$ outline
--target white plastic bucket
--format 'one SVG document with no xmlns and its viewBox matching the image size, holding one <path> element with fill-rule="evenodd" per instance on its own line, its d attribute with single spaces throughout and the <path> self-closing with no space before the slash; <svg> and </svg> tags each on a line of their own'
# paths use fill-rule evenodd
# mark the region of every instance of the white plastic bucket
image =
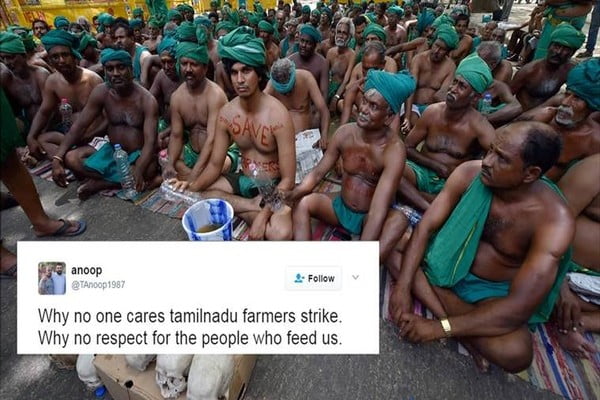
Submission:
<svg viewBox="0 0 600 400">
<path fill-rule="evenodd" d="M 232 222 L 234 215 L 233 207 L 227 202 L 221 199 L 203 199 L 191 206 L 184 214 L 182 220 L 182 225 L 188 236 L 189 240 L 194 241 L 228 241 L 232 240 Z M 219 226 L 216 229 L 205 232 L 198 232 L 199 229 L 209 225 Z"/>
</svg>

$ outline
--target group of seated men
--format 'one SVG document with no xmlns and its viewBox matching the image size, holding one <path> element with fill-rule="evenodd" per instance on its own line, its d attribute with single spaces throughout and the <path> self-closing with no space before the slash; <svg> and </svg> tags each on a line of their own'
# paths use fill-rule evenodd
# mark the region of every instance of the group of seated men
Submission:
<svg viewBox="0 0 600 400">
<path fill-rule="evenodd" d="M 505 31 L 484 25 L 480 37 L 473 32 L 465 6 L 444 15 L 444 7 L 433 9 L 411 1 L 341 6 L 334 0 L 328 7 L 319 2 L 316 9 L 279 2 L 277 10 L 264 11 L 258 2 L 253 12 L 211 2 L 211 13 L 197 16 L 188 4 L 145 19 L 139 8 L 131 21 L 104 13 L 93 20 L 98 32 L 94 36 L 85 21 L 54 20 L 55 30 L 37 19 L 30 30 L 16 25 L 0 35 L 0 84 L 16 114 L 27 161 L 50 159 L 55 183 L 66 188 L 68 168 L 80 182 L 77 193 L 82 200 L 102 190 L 120 187 L 120 175 L 113 158 L 113 144 L 120 144 L 128 154 L 138 192 L 155 188 L 166 178 L 177 188 L 227 200 L 250 227 L 251 240 L 311 240 L 311 218 L 339 227 L 362 240 L 379 240 L 381 262 L 396 280 L 389 310 L 403 337 L 417 343 L 455 335 L 468 349 L 482 369 L 491 361 L 508 371 L 520 371 L 530 366 L 533 351 L 528 324 L 545 322 L 552 317 L 564 348 L 583 358 L 597 351 L 583 336 L 585 331 L 600 332 L 600 293 L 586 302 L 568 285 L 577 275 L 600 276 L 600 58 L 592 58 L 578 64 L 570 60 L 586 36 L 569 22 L 553 26 L 545 56 L 524 65 L 513 77 L 513 65 L 503 55 Z M 319 128 L 322 138 L 315 144 L 325 151 L 321 162 L 296 186 L 295 134 L 313 128 Z M 276 207 L 261 196 L 257 173 L 270 181 L 285 206 Z M 334 170 L 340 174 L 340 193 L 314 192 L 319 182 Z M 423 302 L 439 320 L 427 320 L 412 314 L 413 298 Z M 68 102 L 73 114 L 65 120 L 58 108 Z M 341 125 L 329 136 L 331 121 L 339 112 Z M 160 167 L 158 153 L 168 153 Z"/>
</svg>

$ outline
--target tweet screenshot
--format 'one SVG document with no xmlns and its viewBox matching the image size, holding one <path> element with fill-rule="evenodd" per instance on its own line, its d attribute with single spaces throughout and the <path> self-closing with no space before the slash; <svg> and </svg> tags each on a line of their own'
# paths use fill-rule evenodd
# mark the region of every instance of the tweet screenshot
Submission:
<svg viewBox="0 0 600 400">
<path fill-rule="evenodd" d="M 378 242 L 18 242 L 18 354 L 310 354 L 379 354 L 379 271 Z"/>
</svg>

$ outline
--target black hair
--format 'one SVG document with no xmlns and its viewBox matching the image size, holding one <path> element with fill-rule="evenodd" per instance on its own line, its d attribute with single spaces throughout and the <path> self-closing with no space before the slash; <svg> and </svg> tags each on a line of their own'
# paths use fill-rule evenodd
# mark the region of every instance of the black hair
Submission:
<svg viewBox="0 0 600 400">
<path fill-rule="evenodd" d="M 464 14 L 458 14 L 455 18 L 455 22 L 458 23 L 458 21 L 463 21 L 463 20 L 467 22 L 467 25 L 469 25 L 470 21 L 470 19 L 468 15 Z"/>
<path fill-rule="evenodd" d="M 267 73 L 267 67 L 265 66 L 256 67 L 247 65 L 248 67 L 253 69 L 257 74 L 259 78 L 259 88 L 262 92 L 266 87 L 269 79 Z M 234 63 L 241 62 L 239 61 L 227 58 L 223 58 L 222 60 L 225 70 L 229 76 L 231 76 Z"/>
<path fill-rule="evenodd" d="M 353 20 L 353 24 L 354 22 L 355 27 L 360 25 L 368 23 L 364 15 L 357 15 Z"/>
<path fill-rule="evenodd" d="M 116 32 L 117 30 L 121 28 L 125 29 L 127 37 L 132 37 L 134 36 L 134 32 L 133 28 L 130 27 L 129 23 L 124 23 L 121 21 L 117 21 L 112 27 L 112 32 Z"/>
<path fill-rule="evenodd" d="M 531 128 L 527 132 L 526 137 L 521 149 L 521 157 L 524 163 L 524 167 L 535 166 L 541 168 L 541 175 L 546 172 L 557 163 L 562 147 L 562 138 L 555 129 L 548 125 L 540 122 L 523 122 L 529 125 L 531 123 Z"/>
<path fill-rule="evenodd" d="M 41 19 L 34 19 L 32 22 L 32 30 L 36 23 L 41 23 L 45 25 L 46 30 L 50 30 L 50 28 L 47 22 Z"/>
<path fill-rule="evenodd" d="M 218 13 L 214 12 L 210 12 L 208 15 L 208 17 L 209 19 L 213 18 L 217 18 L 215 19 L 219 20 L 219 16 Z"/>
</svg>

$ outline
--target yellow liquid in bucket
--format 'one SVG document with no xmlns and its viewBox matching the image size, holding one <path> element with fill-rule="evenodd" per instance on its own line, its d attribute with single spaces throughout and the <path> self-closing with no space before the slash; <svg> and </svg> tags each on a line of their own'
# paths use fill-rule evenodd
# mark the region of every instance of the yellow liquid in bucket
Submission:
<svg viewBox="0 0 600 400">
<path fill-rule="evenodd" d="M 222 225 L 214 224 L 207 224 L 197 229 L 197 233 L 208 233 L 217 230 L 222 227 Z"/>
</svg>

